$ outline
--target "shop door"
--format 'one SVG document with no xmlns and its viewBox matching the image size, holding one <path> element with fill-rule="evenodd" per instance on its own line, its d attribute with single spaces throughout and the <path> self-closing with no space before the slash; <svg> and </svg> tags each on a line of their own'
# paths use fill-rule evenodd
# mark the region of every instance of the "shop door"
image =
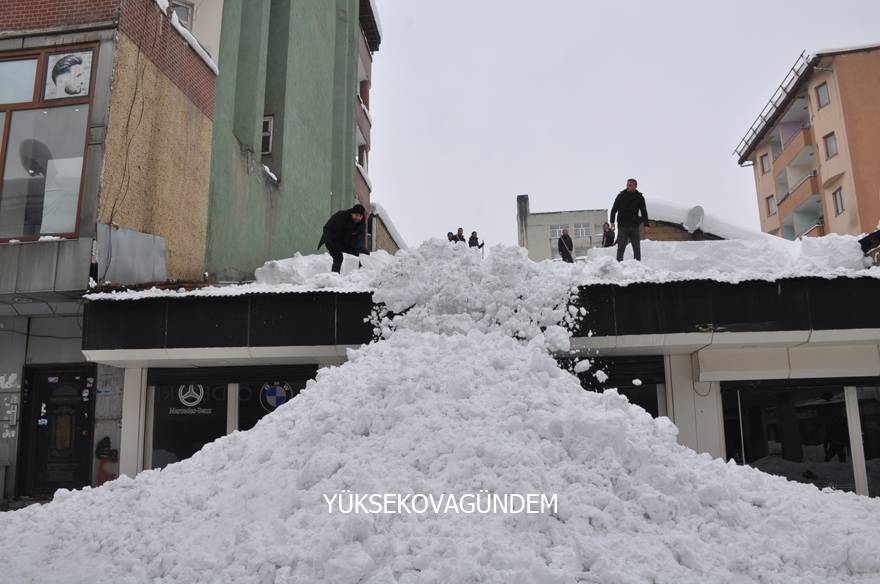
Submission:
<svg viewBox="0 0 880 584">
<path fill-rule="evenodd" d="M 22 445 L 22 458 L 24 472 L 20 482 L 22 495 L 38 497 L 49 496 L 60 488 L 75 489 L 90 485 L 94 403 L 93 394 L 95 371 L 93 366 L 74 369 L 35 369 L 26 371 L 23 405 L 27 427 Z"/>
</svg>

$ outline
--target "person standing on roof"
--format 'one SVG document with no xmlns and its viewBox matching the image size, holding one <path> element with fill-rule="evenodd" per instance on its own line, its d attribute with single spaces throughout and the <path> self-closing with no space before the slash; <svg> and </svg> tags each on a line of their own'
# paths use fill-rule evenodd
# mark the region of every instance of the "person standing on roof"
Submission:
<svg viewBox="0 0 880 584">
<path fill-rule="evenodd" d="M 326 245 L 328 251 L 333 259 L 332 272 L 340 273 L 344 252 L 355 256 L 368 252 L 364 249 L 362 240 L 364 232 L 362 225 L 365 215 L 365 208 L 360 204 L 355 204 L 351 209 L 336 211 L 324 225 L 322 235 L 318 245 L 318 250 L 322 245 Z"/>
<path fill-rule="evenodd" d="M 484 247 L 484 243 L 480 242 L 476 231 L 473 231 L 471 235 L 468 240 L 469 247 L 474 248 L 478 248 L 482 249 Z"/>
<path fill-rule="evenodd" d="M 626 184 L 626 188 L 617 195 L 610 213 L 610 221 L 613 225 L 617 217 L 617 261 L 622 261 L 627 244 L 631 242 L 635 259 L 641 262 L 640 243 L 641 236 L 640 227 L 643 223 L 647 229 L 649 224 L 644 195 L 637 190 L 637 180 L 631 177 Z"/>
<path fill-rule="evenodd" d="M 612 247 L 616 241 L 615 236 L 615 231 L 607 221 L 603 225 L 603 235 L 602 246 L 603 248 Z"/>
<path fill-rule="evenodd" d="M 462 227 L 457 228 L 457 232 L 454 236 L 454 241 L 457 242 L 466 242 L 467 240 L 465 237 L 464 232 Z"/>
<path fill-rule="evenodd" d="M 567 229 L 563 229 L 562 234 L 558 240 L 558 251 L 563 261 L 569 263 L 573 263 L 573 243 Z"/>
</svg>

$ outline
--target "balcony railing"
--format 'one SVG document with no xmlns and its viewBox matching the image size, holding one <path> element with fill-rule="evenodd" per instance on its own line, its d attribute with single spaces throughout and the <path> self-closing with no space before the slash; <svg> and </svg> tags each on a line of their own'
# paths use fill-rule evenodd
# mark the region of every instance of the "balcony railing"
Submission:
<svg viewBox="0 0 880 584">
<path fill-rule="evenodd" d="M 756 141 L 763 133 L 780 108 L 790 95 L 809 66 L 809 62 L 806 52 L 802 52 L 782 82 L 744 136 L 734 152 L 741 160 L 746 151 L 750 150 Z"/>
<path fill-rule="evenodd" d="M 817 223 L 805 231 L 797 237 L 820 237 L 825 235 L 824 224 L 822 223 Z"/>
<path fill-rule="evenodd" d="M 819 185 L 816 171 L 813 171 L 798 182 L 794 186 L 787 195 L 778 201 L 778 211 L 781 217 L 787 216 L 803 205 L 810 197 L 819 193 Z"/>
</svg>

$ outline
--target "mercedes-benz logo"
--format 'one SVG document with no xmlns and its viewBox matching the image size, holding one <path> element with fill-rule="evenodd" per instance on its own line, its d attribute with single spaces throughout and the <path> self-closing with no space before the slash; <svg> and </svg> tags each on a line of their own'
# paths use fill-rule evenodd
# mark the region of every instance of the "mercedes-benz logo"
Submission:
<svg viewBox="0 0 880 584">
<path fill-rule="evenodd" d="M 193 407 L 201 403 L 204 397 L 204 389 L 202 385 L 181 385 L 178 390 L 178 396 L 180 403 L 187 407 Z"/>
</svg>

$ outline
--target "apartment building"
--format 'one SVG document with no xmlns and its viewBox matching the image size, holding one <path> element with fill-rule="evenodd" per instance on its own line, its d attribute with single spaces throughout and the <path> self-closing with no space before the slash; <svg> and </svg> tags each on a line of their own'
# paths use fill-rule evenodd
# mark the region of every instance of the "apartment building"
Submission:
<svg viewBox="0 0 880 584">
<path fill-rule="evenodd" d="M 820 236 L 827 233 L 856 234 L 875 232 L 880 222 L 880 167 L 876 162 L 880 153 L 880 100 L 880 44 L 820 51 L 813 55 L 801 54 L 735 151 L 740 165 L 753 167 L 762 231 L 789 239 L 805 236 Z"/>
<path fill-rule="evenodd" d="M 13 494 L 40 497 L 56 490 L 101 483 L 116 476 L 123 370 L 86 361 L 81 351 L 84 324 L 82 295 L 93 280 L 133 284 L 165 280 L 201 278 L 204 263 L 216 65 L 166 3 L 149 0 L 97 0 L 90 2 L 39 0 L 7 3 L 0 13 L 0 288 L 0 500 Z"/>
</svg>

